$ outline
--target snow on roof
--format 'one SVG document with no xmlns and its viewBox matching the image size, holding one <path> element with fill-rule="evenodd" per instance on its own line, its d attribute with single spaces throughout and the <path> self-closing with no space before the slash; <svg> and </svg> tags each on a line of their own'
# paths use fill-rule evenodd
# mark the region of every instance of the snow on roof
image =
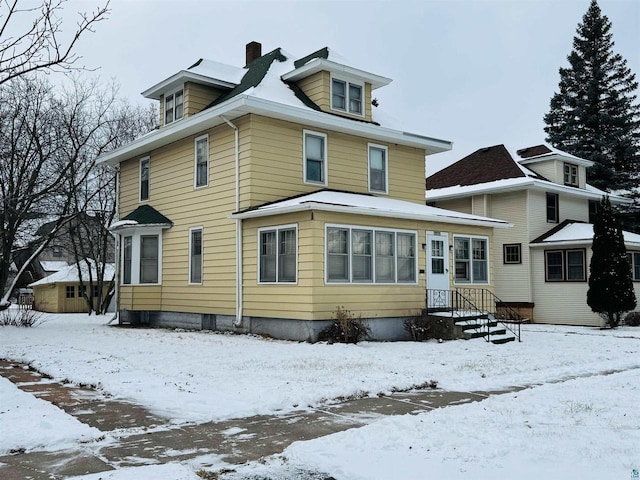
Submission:
<svg viewBox="0 0 640 480">
<path fill-rule="evenodd" d="M 246 69 L 206 59 L 200 59 L 198 62 L 188 69 L 187 71 L 230 83 L 239 84 L 246 71 Z"/>
<path fill-rule="evenodd" d="M 52 284 L 66 282 L 78 282 L 79 278 L 77 264 L 73 264 L 55 273 L 35 282 L 31 283 L 29 286 L 31 287 L 39 285 Z M 115 264 L 109 263 L 105 265 L 103 280 L 109 281 L 115 276 Z M 89 268 L 85 260 L 80 262 L 80 264 L 83 276 L 83 281 L 88 281 L 89 275 Z M 91 273 L 94 280 L 97 276 L 95 263 L 91 261 Z"/>
<path fill-rule="evenodd" d="M 518 162 L 523 164 L 534 163 L 557 157 L 561 157 L 565 159 L 573 161 L 575 163 L 588 167 L 593 165 L 592 161 L 578 157 L 553 147 L 546 143 L 544 143 L 535 147 L 530 147 L 528 148 L 544 147 L 547 151 L 546 152 L 529 156 L 524 156 L 520 154 L 527 150 L 526 148 L 512 152 L 513 158 L 518 159 Z"/>
<path fill-rule="evenodd" d="M 509 228 L 511 224 L 501 220 L 442 209 L 400 200 L 346 192 L 323 190 L 313 193 L 294 197 L 280 201 L 271 203 L 233 214 L 231 218 L 249 218 L 281 214 L 305 210 L 320 210 L 364 215 L 388 217 L 459 224 L 478 225 L 500 228 Z"/>
<path fill-rule="evenodd" d="M 543 240 L 535 243 L 531 243 L 531 246 L 539 246 L 553 244 L 576 244 L 574 243 L 588 244 L 592 243 L 594 234 L 593 229 L 593 224 L 587 223 L 579 223 L 570 223 L 551 235 L 547 237 Z M 640 235 L 631 232 L 623 231 L 624 240 L 626 245 L 640 246 Z"/>
<path fill-rule="evenodd" d="M 527 188 L 536 187 L 556 192 L 561 192 L 593 199 L 600 199 L 603 195 L 608 195 L 612 204 L 632 203 L 630 199 L 612 195 L 587 184 L 585 189 L 581 189 L 558 184 L 545 180 L 537 179 L 529 177 L 516 177 L 477 184 L 464 186 L 457 185 L 438 189 L 430 189 L 426 191 L 426 197 L 427 201 L 432 201 L 466 196 L 485 193 L 506 192 Z"/>
<path fill-rule="evenodd" d="M 40 261 L 40 264 L 45 272 L 57 272 L 67 267 L 68 267 L 68 263 L 65 261 Z"/>
<path fill-rule="evenodd" d="M 113 223 L 109 226 L 109 230 L 113 230 L 121 228 L 128 226 L 134 226 L 138 225 L 138 222 L 134 220 L 121 220 Z"/>
</svg>

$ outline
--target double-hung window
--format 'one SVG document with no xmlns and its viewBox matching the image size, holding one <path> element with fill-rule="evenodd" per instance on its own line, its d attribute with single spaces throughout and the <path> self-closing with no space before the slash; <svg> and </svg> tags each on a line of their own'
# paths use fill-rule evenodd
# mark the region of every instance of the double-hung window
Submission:
<svg viewBox="0 0 640 480">
<path fill-rule="evenodd" d="M 595 200 L 589 200 L 588 203 L 588 207 L 589 223 L 593 224 L 594 223 L 595 223 L 598 212 L 599 206 L 599 202 Z"/>
<path fill-rule="evenodd" d="M 584 249 L 572 249 L 570 250 L 557 250 L 545 251 L 545 280 L 548 282 L 582 282 L 586 281 L 586 254 Z"/>
<path fill-rule="evenodd" d="M 388 193 L 387 155 L 388 151 L 387 147 L 378 145 L 369 144 L 368 148 L 369 180 L 369 191 L 379 193 Z"/>
<path fill-rule="evenodd" d="M 147 201 L 149 198 L 150 167 L 150 157 L 145 157 L 140 160 L 139 169 L 139 201 Z"/>
<path fill-rule="evenodd" d="M 488 283 L 488 239 L 481 237 L 468 237 L 454 236 L 454 243 L 455 269 L 455 283 Z"/>
<path fill-rule="evenodd" d="M 325 185 L 327 185 L 327 136 L 322 133 L 313 132 L 304 130 L 303 135 L 304 139 L 303 146 L 303 168 L 304 182 Z"/>
<path fill-rule="evenodd" d="M 331 104 L 332 109 L 358 115 L 363 115 L 363 93 L 364 89 L 362 85 L 334 78 L 332 79 Z"/>
<path fill-rule="evenodd" d="M 184 110 L 184 94 L 183 89 L 179 89 L 175 91 L 166 95 L 165 96 L 165 125 L 169 124 L 173 122 L 182 118 Z"/>
<path fill-rule="evenodd" d="M 66 288 L 66 298 L 75 298 L 75 286 L 71 285 L 72 286 L 67 285 Z"/>
<path fill-rule="evenodd" d="M 268 228 L 260 229 L 258 234 L 259 254 L 259 283 L 295 283 L 297 280 L 297 230 L 296 226 L 289 225 L 273 228 Z"/>
<path fill-rule="evenodd" d="M 190 235 L 189 242 L 189 284 L 202 284 L 203 244 L 202 245 L 203 237 L 203 230 L 201 226 L 196 228 L 191 228 L 189 234 Z"/>
<path fill-rule="evenodd" d="M 159 250 L 159 242 L 158 235 L 140 235 L 140 283 L 147 283 L 154 284 L 158 283 Z"/>
<path fill-rule="evenodd" d="M 363 227 L 335 226 L 326 226 L 326 283 L 416 283 L 416 233 L 412 232 L 385 230 Z"/>
<path fill-rule="evenodd" d="M 640 252 L 633 251 L 627 253 L 627 254 L 632 271 L 632 279 L 636 282 L 640 282 Z"/>
<path fill-rule="evenodd" d="M 564 185 L 578 187 L 579 183 L 578 178 L 578 167 L 579 166 L 565 163 L 564 166 Z"/>
<path fill-rule="evenodd" d="M 209 155 L 209 139 L 208 135 L 203 135 L 196 138 L 194 147 L 195 155 L 195 188 L 203 187 L 208 185 Z"/>
<path fill-rule="evenodd" d="M 552 193 L 546 193 L 546 214 L 547 222 L 554 223 L 559 223 L 559 198 L 558 194 Z"/>
<path fill-rule="evenodd" d="M 123 239 L 123 284 L 132 284 L 132 246 L 133 248 L 132 236 L 125 236 Z"/>
</svg>

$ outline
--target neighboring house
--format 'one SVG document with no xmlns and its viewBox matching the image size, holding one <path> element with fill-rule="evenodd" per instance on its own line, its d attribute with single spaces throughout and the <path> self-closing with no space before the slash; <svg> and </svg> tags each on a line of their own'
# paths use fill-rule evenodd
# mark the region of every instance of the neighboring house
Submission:
<svg viewBox="0 0 640 480">
<path fill-rule="evenodd" d="M 256 332 L 289 339 L 314 340 L 340 306 L 368 320 L 375 337 L 389 339 L 403 337 L 402 321 L 425 308 L 425 287 L 450 289 L 451 249 L 455 240 L 472 244 L 477 256 L 471 257 L 469 247 L 465 260 L 474 274 L 472 286 L 491 288 L 492 260 L 489 253 L 494 227 L 507 228 L 508 222 L 429 207 L 424 204 L 424 157 L 451 149 L 450 142 L 387 127 L 372 100 L 372 91 L 391 83 L 390 79 L 353 67 L 326 48 L 299 59 L 278 49 L 261 56 L 260 43 L 247 44 L 246 67 L 239 68 L 203 59 L 146 90 L 144 96 L 160 101 L 160 128 L 125 146 L 102 156 L 98 162 L 119 166 L 119 219 L 111 228 L 120 236 L 119 308 L 121 321 L 144 322 L 154 325 Z"/>
<path fill-rule="evenodd" d="M 28 285 L 33 289 L 33 309 L 51 313 L 81 313 L 89 311 L 85 296 L 90 293 L 94 298 L 98 298 L 98 285 L 89 283 L 89 268 L 84 260 L 81 264 L 83 275 L 83 284 L 81 288 L 77 264 L 70 265 L 53 274 Z M 115 273 L 115 264 L 111 263 L 105 266 L 103 290 L 108 289 Z M 97 270 L 92 263 L 92 278 L 97 278 Z"/>
<path fill-rule="evenodd" d="M 495 217 L 509 221 L 514 227 L 507 230 L 496 230 L 492 250 L 495 261 L 495 291 L 499 298 L 535 322 L 602 326 L 601 318 L 592 312 L 586 303 L 587 282 L 593 232 L 592 224 L 600 201 L 605 193 L 586 184 L 586 170 L 592 163 L 545 145 L 540 145 L 511 153 L 502 144 L 478 150 L 426 179 L 426 196 L 428 204 L 467 213 Z M 640 282 L 640 237 L 625 231 L 625 241 L 633 263 L 634 281 Z M 631 200 L 611 194 L 610 200 L 613 205 L 625 205 Z M 635 283 L 637 295 L 640 299 L 640 283 Z"/>
</svg>

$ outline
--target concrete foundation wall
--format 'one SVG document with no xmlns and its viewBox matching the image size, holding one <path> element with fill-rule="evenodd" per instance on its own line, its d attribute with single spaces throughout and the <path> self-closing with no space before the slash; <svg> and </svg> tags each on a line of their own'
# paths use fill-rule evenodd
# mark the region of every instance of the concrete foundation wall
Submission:
<svg viewBox="0 0 640 480">
<path fill-rule="evenodd" d="M 278 339 L 313 342 L 318 340 L 319 332 L 330 324 L 332 320 L 306 320 L 254 317 L 243 317 L 242 325 L 238 327 L 234 326 L 235 316 L 181 312 L 153 311 L 140 311 L 120 310 L 121 323 L 130 323 L 134 325 L 146 325 L 154 327 L 179 328 L 194 330 L 207 330 L 226 331 L 264 335 Z M 371 330 L 371 336 L 373 340 L 382 341 L 405 341 L 411 339 L 403 324 L 408 317 L 391 317 L 389 318 L 372 318 L 364 319 Z"/>
</svg>

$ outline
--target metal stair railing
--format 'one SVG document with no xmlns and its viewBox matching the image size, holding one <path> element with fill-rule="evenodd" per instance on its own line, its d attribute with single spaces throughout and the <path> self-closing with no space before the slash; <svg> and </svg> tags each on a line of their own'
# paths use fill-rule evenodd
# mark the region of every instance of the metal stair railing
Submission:
<svg viewBox="0 0 640 480">
<path fill-rule="evenodd" d="M 450 313 L 452 318 L 479 317 L 488 314 L 478 307 L 466 296 L 457 290 L 445 290 L 427 289 L 426 294 L 426 300 L 427 312 Z M 484 337 L 487 342 L 490 342 L 490 327 L 488 322 L 484 325 L 487 333 Z"/>
<path fill-rule="evenodd" d="M 521 325 L 525 319 L 517 311 L 507 305 L 489 289 L 469 288 L 458 288 L 454 290 L 437 290 L 427 289 L 426 296 L 427 311 L 436 312 L 451 312 L 451 316 L 463 317 L 462 313 L 468 313 L 472 315 L 491 315 L 495 321 L 501 324 L 505 329 L 509 331 L 521 342 Z"/>
</svg>

